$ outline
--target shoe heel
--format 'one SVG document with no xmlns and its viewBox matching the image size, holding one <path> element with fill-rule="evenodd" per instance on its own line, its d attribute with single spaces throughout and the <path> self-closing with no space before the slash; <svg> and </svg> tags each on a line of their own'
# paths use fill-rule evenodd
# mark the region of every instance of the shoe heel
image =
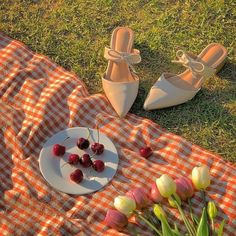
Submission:
<svg viewBox="0 0 236 236">
<path fill-rule="evenodd" d="M 216 74 L 222 69 L 226 62 L 226 59 L 224 59 L 216 68 Z"/>
</svg>

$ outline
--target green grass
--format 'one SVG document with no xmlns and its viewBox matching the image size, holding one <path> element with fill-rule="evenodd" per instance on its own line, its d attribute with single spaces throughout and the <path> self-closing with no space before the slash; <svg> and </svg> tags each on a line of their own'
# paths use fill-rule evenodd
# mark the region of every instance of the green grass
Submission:
<svg viewBox="0 0 236 236">
<path fill-rule="evenodd" d="M 236 70 L 235 47 L 236 27 L 235 23 L 236 11 L 236 5 L 234 0 L 222 1 L 163 1 L 120 1 L 102 0 L 98 1 L 66 0 L 31 1 L 27 0 L 3 0 L 0 5 L 0 26 L 2 31 L 30 46 L 33 50 L 46 55 L 62 66 L 77 73 L 86 84 L 91 93 L 101 92 L 101 80 L 100 76 L 105 70 L 107 63 L 103 57 L 104 46 L 109 45 L 111 32 L 117 26 L 130 26 L 135 32 L 135 47 L 141 50 L 142 63 L 136 67 L 141 81 L 138 97 L 131 111 L 137 115 L 149 118 L 169 130 L 184 137 L 194 143 L 221 155 L 227 160 L 236 162 Z M 166 109 L 146 112 L 141 108 L 151 86 L 163 72 L 168 72 L 178 73 L 184 69 L 170 62 L 175 57 L 175 53 L 179 46 L 198 54 L 210 42 L 219 42 L 226 46 L 229 53 L 227 62 L 222 71 L 216 76 L 207 80 L 202 89 L 192 101 L 182 105 Z"/>
</svg>

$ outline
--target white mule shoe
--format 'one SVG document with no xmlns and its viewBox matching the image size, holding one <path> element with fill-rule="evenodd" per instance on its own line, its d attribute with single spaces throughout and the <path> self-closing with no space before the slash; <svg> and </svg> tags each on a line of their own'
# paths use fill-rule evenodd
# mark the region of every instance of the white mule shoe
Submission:
<svg viewBox="0 0 236 236">
<path fill-rule="evenodd" d="M 205 80 L 215 74 L 223 67 L 227 54 L 227 50 L 220 44 L 213 43 L 209 45 L 197 56 L 186 52 L 182 50 L 177 51 L 176 55 L 179 60 L 173 62 L 181 64 L 187 68 L 187 70 L 181 74 L 177 75 L 172 74 L 168 73 L 163 73 L 157 81 L 152 87 L 145 101 L 144 105 L 144 109 L 147 110 L 159 109 L 173 106 L 181 104 L 186 102 L 192 99 L 197 93 L 201 88 L 202 85 Z"/>
<path fill-rule="evenodd" d="M 107 69 L 102 79 L 103 88 L 106 95 L 108 99 L 118 115 L 123 118 L 127 114 L 135 100 L 138 93 L 139 83 L 139 78 L 135 75 L 134 70 L 132 65 L 141 62 L 140 52 L 136 49 L 132 49 L 133 45 L 134 35 L 132 30 L 126 27 L 118 27 L 113 31 L 112 35 L 110 48 L 105 47 L 104 57 L 109 61 Z"/>
</svg>

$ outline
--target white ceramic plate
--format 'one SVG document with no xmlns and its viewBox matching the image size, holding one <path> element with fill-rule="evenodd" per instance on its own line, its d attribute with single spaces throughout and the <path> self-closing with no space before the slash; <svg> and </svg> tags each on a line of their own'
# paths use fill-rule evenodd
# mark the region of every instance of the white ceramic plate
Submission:
<svg viewBox="0 0 236 236">
<path fill-rule="evenodd" d="M 44 144 L 39 157 L 39 164 L 40 170 L 42 174 L 45 179 L 51 186 L 60 191 L 71 194 L 76 194 L 80 195 L 87 194 L 97 191 L 102 188 L 112 179 L 116 172 L 118 165 L 119 160 L 116 148 L 110 139 L 105 135 L 100 132 L 99 144 L 101 143 L 105 146 L 103 154 L 94 156 L 94 160 L 98 159 L 104 161 L 105 165 L 104 171 L 99 173 L 94 171 L 92 167 L 84 168 L 79 164 L 75 167 L 68 164 L 63 167 L 61 166 L 67 161 L 69 154 L 78 154 L 80 157 L 84 153 L 93 154 L 90 148 L 84 150 L 80 150 L 76 144 L 79 137 L 87 138 L 88 134 L 88 129 L 84 127 L 76 127 L 74 128 L 69 128 L 65 130 L 61 131 L 53 136 Z M 74 171 L 77 167 L 82 170 L 84 175 L 84 179 L 78 184 L 70 180 L 70 173 Z M 66 152 L 63 157 L 54 156 L 52 152 L 53 145 L 58 143 L 66 146 Z M 97 130 L 89 129 L 91 135 L 89 139 L 90 143 L 97 142 Z M 65 138 L 70 137 L 67 139 Z"/>
</svg>

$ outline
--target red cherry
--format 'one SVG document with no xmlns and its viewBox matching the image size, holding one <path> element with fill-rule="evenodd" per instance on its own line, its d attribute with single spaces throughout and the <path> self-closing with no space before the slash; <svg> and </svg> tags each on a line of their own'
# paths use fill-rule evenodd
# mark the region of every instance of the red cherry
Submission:
<svg viewBox="0 0 236 236">
<path fill-rule="evenodd" d="M 79 155 L 75 154 L 70 154 L 68 158 L 68 163 L 72 165 L 74 165 L 78 164 L 79 160 L 80 160 Z"/>
<path fill-rule="evenodd" d="M 80 159 L 80 164 L 85 168 L 90 167 L 92 164 L 92 162 L 89 154 L 84 154 Z"/>
<path fill-rule="evenodd" d="M 53 147 L 53 150 L 52 151 L 55 156 L 63 156 L 65 154 L 66 148 L 66 147 L 59 144 L 55 144 Z"/>
<path fill-rule="evenodd" d="M 83 150 L 88 148 L 90 144 L 88 139 L 83 138 L 79 138 L 77 142 L 77 144 L 78 148 Z"/>
<path fill-rule="evenodd" d="M 104 152 L 104 145 L 99 143 L 94 143 L 91 145 L 91 149 L 95 154 L 100 155 Z"/>
<path fill-rule="evenodd" d="M 105 166 L 104 162 L 100 160 L 95 160 L 93 163 L 93 167 L 95 171 L 100 172 L 102 172 L 104 170 Z"/>
<path fill-rule="evenodd" d="M 145 148 L 141 148 L 139 151 L 139 152 L 142 157 L 147 158 L 151 156 L 153 152 L 151 148 L 149 147 L 143 147 Z"/>
<path fill-rule="evenodd" d="M 80 183 L 83 179 L 83 172 L 79 169 L 77 169 L 70 174 L 70 179 L 75 182 L 78 183 Z"/>
</svg>

